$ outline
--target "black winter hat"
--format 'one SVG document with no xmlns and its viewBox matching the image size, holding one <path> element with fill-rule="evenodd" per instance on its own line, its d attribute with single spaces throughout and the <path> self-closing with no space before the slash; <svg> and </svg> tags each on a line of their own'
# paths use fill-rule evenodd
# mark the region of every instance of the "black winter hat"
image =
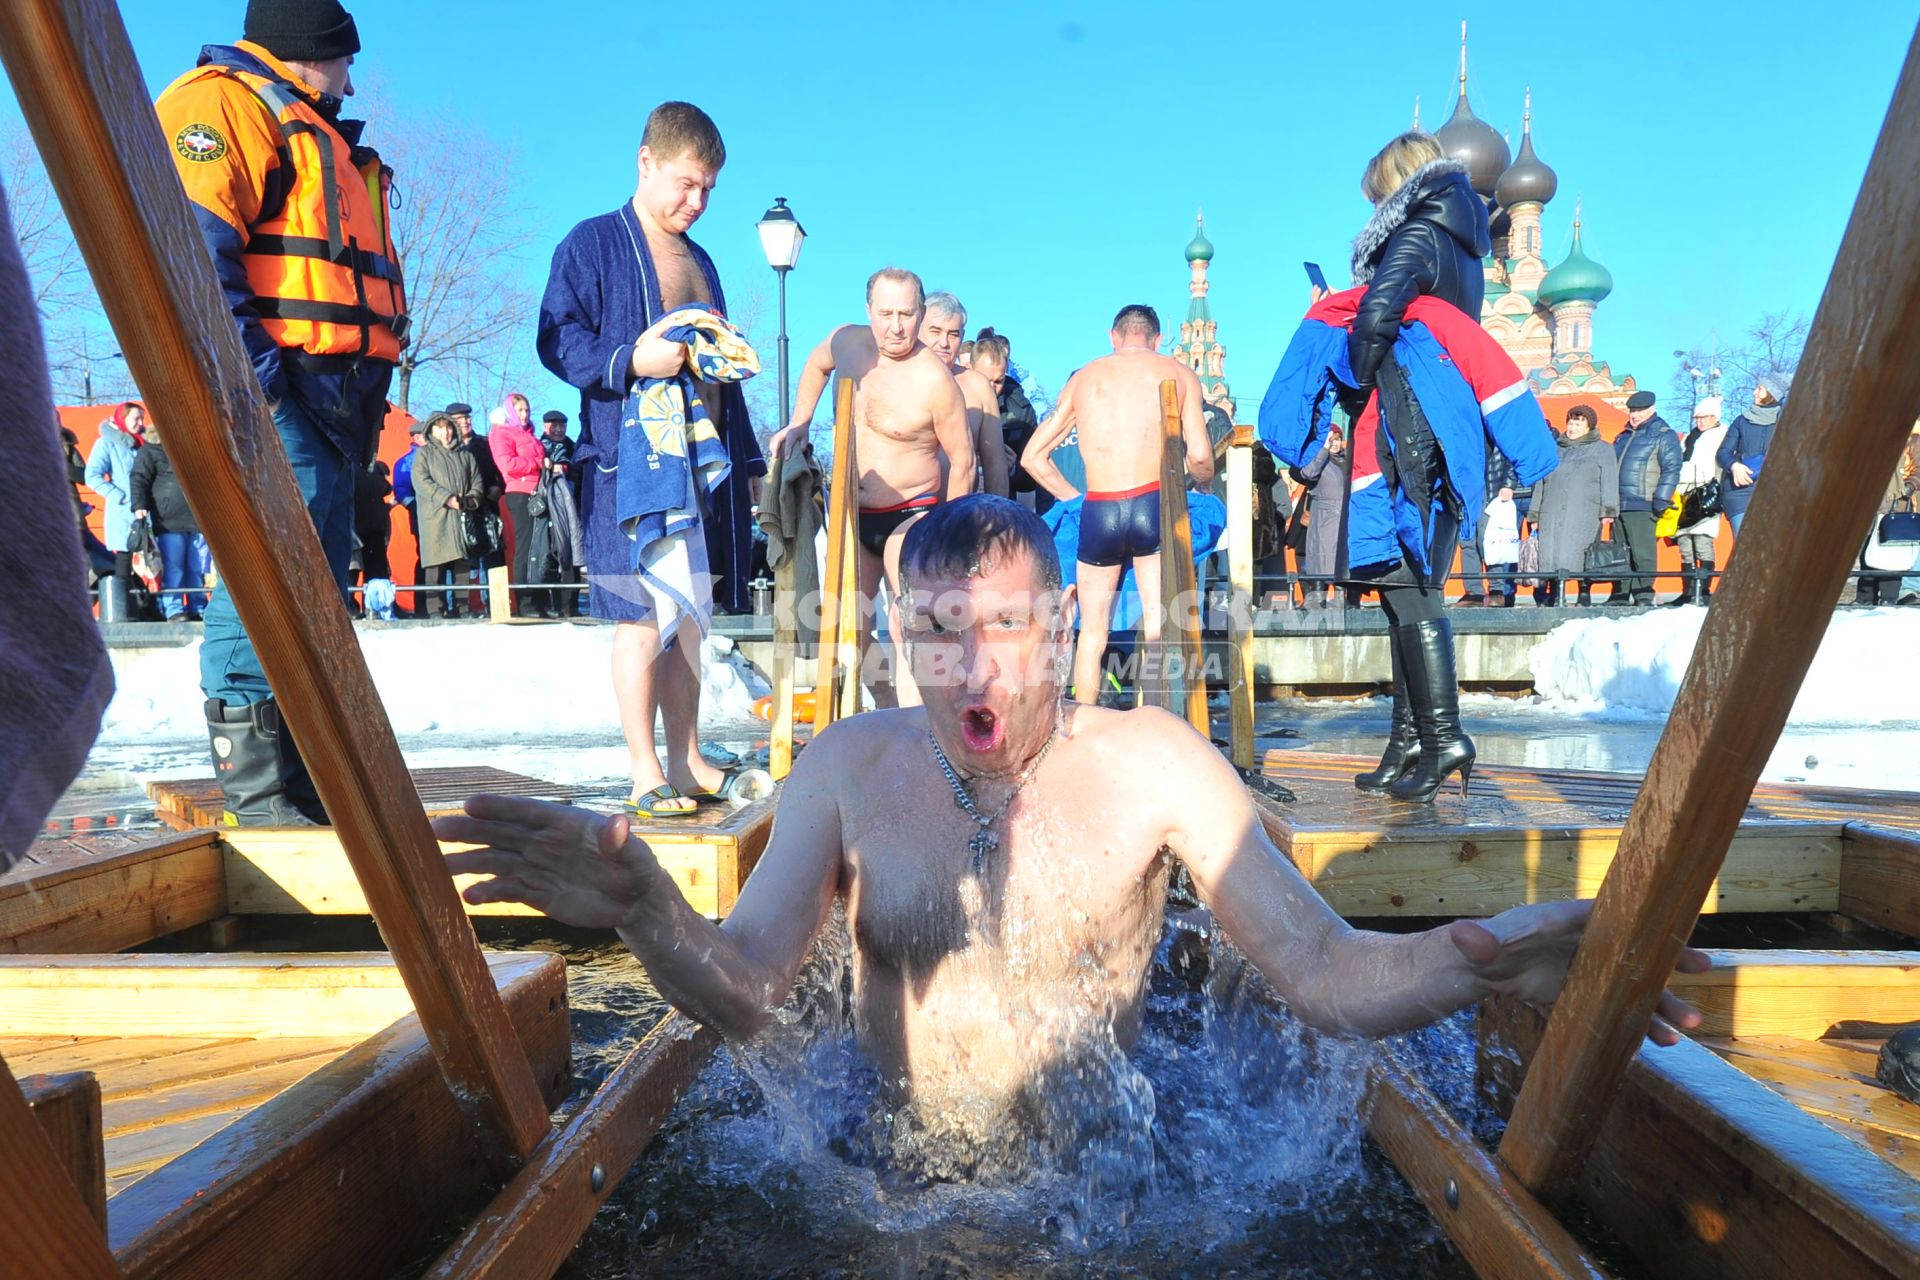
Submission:
<svg viewBox="0 0 1920 1280">
<path fill-rule="evenodd" d="M 361 47 L 354 20 L 337 0 L 248 0 L 243 37 L 283 60 L 322 62 L 358 53 Z"/>
</svg>

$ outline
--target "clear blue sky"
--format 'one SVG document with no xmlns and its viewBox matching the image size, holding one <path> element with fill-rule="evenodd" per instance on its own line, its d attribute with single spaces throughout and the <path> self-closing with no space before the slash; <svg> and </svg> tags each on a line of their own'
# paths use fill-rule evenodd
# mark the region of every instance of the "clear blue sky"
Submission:
<svg viewBox="0 0 1920 1280">
<path fill-rule="evenodd" d="M 1243 421 L 1249 421 L 1305 300 L 1301 260 L 1316 259 L 1344 284 L 1349 241 L 1368 213 L 1357 186 L 1366 157 L 1409 121 L 1416 94 L 1430 129 L 1453 108 L 1459 19 L 1471 21 L 1469 94 L 1477 114 L 1519 137 L 1523 90 L 1532 84 L 1536 146 L 1561 179 L 1544 224 L 1550 262 L 1566 253 L 1576 195 L 1585 197 L 1586 247 L 1617 279 L 1595 322 L 1596 354 L 1665 393 L 1676 348 L 1743 329 L 1765 311 L 1815 308 L 1920 7 L 1908 0 L 1872 0 L 1830 11 L 1808 3 L 1531 5 L 1523 30 L 1508 4 L 1322 6 L 1105 4 L 831 6 L 757 3 L 683 11 L 633 3 L 350 2 L 385 100 L 356 104 L 376 120 L 384 113 L 448 106 L 516 152 L 542 248 L 525 268 L 538 286 L 550 247 L 577 219 L 612 208 L 632 193 L 634 152 L 647 109 L 668 97 L 695 100 L 721 124 L 731 157 L 696 236 L 717 258 L 730 293 L 772 289 L 753 225 L 774 196 L 786 195 L 810 234 L 790 295 L 795 359 L 834 324 L 860 319 L 864 277 L 884 263 L 912 267 L 1014 339 L 1015 355 L 1056 392 L 1068 371 L 1104 350 L 1106 325 L 1121 303 L 1148 300 L 1174 325 L 1186 307 L 1185 245 L 1200 205 L 1217 248 L 1212 299 Z M 244 0 L 134 0 L 126 5 L 136 51 L 156 93 L 207 43 L 238 36 Z M 539 406 L 576 407 L 572 391 L 547 378 L 532 388 Z"/>
</svg>

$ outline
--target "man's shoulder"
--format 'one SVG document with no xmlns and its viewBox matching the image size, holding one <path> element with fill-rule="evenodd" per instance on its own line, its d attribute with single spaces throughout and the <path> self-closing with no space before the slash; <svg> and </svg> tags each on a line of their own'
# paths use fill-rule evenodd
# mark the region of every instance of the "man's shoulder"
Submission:
<svg viewBox="0 0 1920 1280">
<path fill-rule="evenodd" d="M 561 239 L 561 249 L 589 247 L 610 242 L 621 233 L 621 210 L 615 209 L 581 219 Z"/>
<path fill-rule="evenodd" d="M 817 737 L 809 752 L 827 748 L 823 754 L 833 766 L 836 776 L 860 776 L 858 772 L 864 765 L 881 763 L 891 754 L 925 737 L 928 731 L 925 709 L 920 707 L 874 709 L 836 722 Z"/>
</svg>

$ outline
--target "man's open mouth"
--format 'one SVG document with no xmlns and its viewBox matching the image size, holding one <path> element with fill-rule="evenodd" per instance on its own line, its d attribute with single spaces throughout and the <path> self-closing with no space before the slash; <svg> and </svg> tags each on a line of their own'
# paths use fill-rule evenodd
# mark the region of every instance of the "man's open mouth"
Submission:
<svg viewBox="0 0 1920 1280">
<path fill-rule="evenodd" d="M 978 753 L 988 752 L 997 748 L 1003 737 L 1003 726 L 996 712 L 986 707 L 975 707 L 963 712 L 960 723 L 963 740 L 969 750 Z"/>
</svg>

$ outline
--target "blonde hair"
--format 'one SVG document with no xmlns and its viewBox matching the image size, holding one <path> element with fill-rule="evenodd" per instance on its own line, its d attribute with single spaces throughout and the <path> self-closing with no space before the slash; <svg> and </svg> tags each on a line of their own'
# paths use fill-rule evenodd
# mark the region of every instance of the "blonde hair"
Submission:
<svg viewBox="0 0 1920 1280">
<path fill-rule="evenodd" d="M 1371 202 L 1377 204 L 1391 196 L 1423 166 L 1444 158 L 1444 152 L 1434 135 L 1418 130 L 1410 130 L 1394 138 L 1369 161 L 1362 180 L 1362 194 Z"/>
</svg>

